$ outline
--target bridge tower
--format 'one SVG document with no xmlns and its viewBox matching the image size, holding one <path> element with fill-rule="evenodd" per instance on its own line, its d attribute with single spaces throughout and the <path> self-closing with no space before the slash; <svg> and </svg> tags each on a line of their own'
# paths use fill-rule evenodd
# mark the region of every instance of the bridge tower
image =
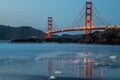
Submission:
<svg viewBox="0 0 120 80">
<path fill-rule="evenodd" d="M 86 5 L 86 12 L 85 16 L 86 14 L 85 19 L 85 34 L 87 34 L 91 33 L 92 29 L 92 1 L 90 1 L 88 2 L 87 0 Z"/>
<path fill-rule="evenodd" d="M 46 38 L 52 38 L 52 17 L 48 17 L 48 30 Z"/>
</svg>

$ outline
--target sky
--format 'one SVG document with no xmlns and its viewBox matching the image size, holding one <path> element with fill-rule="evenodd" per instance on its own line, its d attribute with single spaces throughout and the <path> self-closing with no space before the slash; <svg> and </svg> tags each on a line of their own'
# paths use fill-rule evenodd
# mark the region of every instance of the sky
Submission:
<svg viewBox="0 0 120 80">
<path fill-rule="evenodd" d="M 47 31 L 47 19 L 49 16 L 53 17 L 54 22 L 59 26 L 66 27 L 68 27 L 73 21 L 80 12 L 80 11 L 85 4 L 85 1 L 87 0 L 0 0 L 0 24 L 4 25 L 19 26 L 32 26 L 34 28 L 39 29 L 45 31 L 43 32 Z M 93 3 L 99 11 L 104 17 L 106 19 L 111 23 L 114 25 L 120 25 L 120 4 L 119 6 L 120 0 L 92 0 L 93 2 Z"/>
</svg>

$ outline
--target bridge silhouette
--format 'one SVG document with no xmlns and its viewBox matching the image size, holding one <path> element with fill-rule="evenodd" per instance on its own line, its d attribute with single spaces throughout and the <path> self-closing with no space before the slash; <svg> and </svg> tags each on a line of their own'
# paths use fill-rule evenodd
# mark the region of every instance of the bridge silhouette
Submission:
<svg viewBox="0 0 120 80">
<path fill-rule="evenodd" d="M 93 30 L 98 30 L 96 31 L 101 30 L 105 30 L 111 28 L 120 28 L 120 27 L 116 26 L 111 26 L 108 21 L 103 18 L 105 17 L 100 18 L 101 15 L 100 14 L 97 9 L 95 8 L 96 12 L 98 12 L 98 14 L 96 13 L 93 13 L 93 6 L 94 8 L 95 6 L 94 7 L 92 2 L 93 1 L 86 1 L 85 8 L 83 7 L 82 11 L 81 9 L 81 14 L 82 14 L 84 15 L 79 15 L 79 19 L 75 19 L 71 25 L 70 26 L 70 27 L 62 29 L 59 29 L 53 30 L 53 22 L 52 17 L 48 17 L 48 32 L 47 30 L 46 35 L 47 33 L 46 38 L 52 38 L 52 34 L 55 33 L 65 32 L 74 31 L 84 31 L 84 32 L 86 35 L 91 33 Z M 94 27 L 93 22 L 93 17 L 96 16 L 97 20 L 103 24 L 105 25 L 98 26 L 97 24 L 97 26 L 95 25 Z M 80 25 L 81 24 L 85 24 L 83 25 L 80 27 Z M 85 21 L 82 23 L 80 23 L 81 21 Z M 84 19 L 81 18 L 84 17 Z M 75 26 L 77 25 L 78 26 L 78 27 Z M 79 24 L 79 25 L 78 25 L 76 24 Z"/>
</svg>

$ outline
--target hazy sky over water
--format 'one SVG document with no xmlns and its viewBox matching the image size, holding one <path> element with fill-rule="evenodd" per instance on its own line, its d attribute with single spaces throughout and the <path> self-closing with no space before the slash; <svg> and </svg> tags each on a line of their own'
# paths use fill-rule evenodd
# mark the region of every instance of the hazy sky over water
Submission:
<svg viewBox="0 0 120 80">
<path fill-rule="evenodd" d="M 84 4 L 85 6 L 85 0 L 0 0 L 0 24 L 16 26 L 21 26 L 25 25 L 32 26 L 32 27 L 46 31 L 47 23 L 47 18 L 48 16 L 52 16 L 54 20 L 58 26 L 64 26 L 66 27 L 72 23 L 72 22 L 80 11 Z M 120 4 L 120 0 L 93 0 L 93 3 L 101 13 L 106 19 L 113 24 L 115 24 L 120 25 Z"/>
</svg>

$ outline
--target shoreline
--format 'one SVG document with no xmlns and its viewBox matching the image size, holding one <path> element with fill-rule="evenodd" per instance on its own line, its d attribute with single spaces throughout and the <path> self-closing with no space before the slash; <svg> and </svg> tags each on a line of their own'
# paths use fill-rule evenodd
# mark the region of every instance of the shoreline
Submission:
<svg viewBox="0 0 120 80">
<path fill-rule="evenodd" d="M 108 29 L 104 31 L 96 31 L 90 34 L 85 35 L 85 34 L 75 37 L 76 36 L 69 35 L 65 34 L 67 35 L 63 34 L 62 36 L 56 37 L 52 36 L 54 37 L 47 39 L 43 38 L 45 39 L 40 39 L 35 37 L 35 38 L 33 37 L 25 39 L 19 39 L 11 40 L 11 42 L 18 43 L 22 43 L 20 42 L 27 43 L 25 42 L 30 43 L 54 43 L 52 42 L 57 43 L 73 43 L 88 44 L 97 44 L 112 45 L 120 45 L 120 29 L 110 28 L 112 29 Z"/>
</svg>

